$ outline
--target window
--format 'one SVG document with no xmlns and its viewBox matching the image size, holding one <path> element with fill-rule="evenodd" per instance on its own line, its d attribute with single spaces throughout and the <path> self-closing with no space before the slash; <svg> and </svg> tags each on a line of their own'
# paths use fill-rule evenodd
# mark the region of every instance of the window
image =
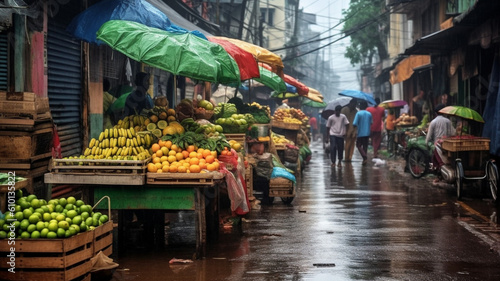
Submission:
<svg viewBox="0 0 500 281">
<path fill-rule="evenodd" d="M 261 15 L 261 19 L 263 19 L 265 23 L 267 23 L 268 26 L 273 26 L 274 24 L 274 19 L 273 21 L 274 15 L 275 10 L 273 9 L 261 8 L 260 11 Z"/>
</svg>

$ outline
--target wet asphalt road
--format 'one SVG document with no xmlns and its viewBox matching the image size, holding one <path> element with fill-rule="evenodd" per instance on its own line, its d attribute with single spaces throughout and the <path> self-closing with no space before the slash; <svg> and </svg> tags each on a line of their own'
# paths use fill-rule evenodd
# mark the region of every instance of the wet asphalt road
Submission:
<svg viewBox="0 0 500 281">
<path fill-rule="evenodd" d="M 403 171 L 403 161 L 388 161 L 385 166 L 377 167 L 371 163 L 363 167 L 357 151 L 353 163 L 344 163 L 342 168 L 331 168 L 329 159 L 323 153 L 320 143 L 312 143 L 313 157 L 298 184 L 297 196 L 291 205 L 285 205 L 278 199 L 270 206 L 263 205 L 260 210 L 253 210 L 242 223 L 241 228 L 236 227 L 221 233 L 218 241 L 209 245 L 206 258 L 183 265 L 168 265 L 170 258 L 191 259 L 194 251 L 194 216 L 188 212 L 168 214 L 167 247 L 150 251 L 143 250 L 135 241 L 127 241 L 128 252 L 120 256 L 112 255 L 120 266 L 113 276 L 113 280 L 295 280 L 500 280 L 500 227 L 488 221 L 497 209 L 474 185 L 467 189 L 466 198 L 458 203 L 452 186 L 432 186 L 429 178 L 416 180 Z"/>
</svg>

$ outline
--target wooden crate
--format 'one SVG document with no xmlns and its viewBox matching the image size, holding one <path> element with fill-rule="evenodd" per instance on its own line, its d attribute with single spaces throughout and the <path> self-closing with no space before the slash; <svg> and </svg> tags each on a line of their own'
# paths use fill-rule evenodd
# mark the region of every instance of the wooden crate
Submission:
<svg viewBox="0 0 500 281">
<path fill-rule="evenodd" d="M 449 138 L 450 139 L 445 139 L 441 145 L 442 149 L 453 152 L 462 151 L 480 151 L 489 150 L 490 139 L 486 138 L 461 139 Z"/>
<path fill-rule="evenodd" d="M 52 124 L 49 128 L 45 128 L 37 130 L 31 132 L 27 131 L 8 131 L 0 130 L 0 143 L 2 144 L 0 147 L 0 159 L 23 159 L 33 161 L 44 158 L 50 157 L 51 155 L 53 145 Z"/>
<path fill-rule="evenodd" d="M 248 166 L 245 170 L 245 180 L 247 188 L 248 197 L 250 198 L 254 196 L 253 193 L 253 166 L 250 164 L 248 164 Z"/>
<path fill-rule="evenodd" d="M 242 145 L 244 145 L 245 144 L 246 134 L 242 133 L 238 134 L 224 134 L 227 140 L 234 140 L 238 142 Z"/>
<path fill-rule="evenodd" d="M 1 280 L 38 280 L 42 281 L 49 280 L 90 280 L 90 271 L 92 267 L 91 259 L 101 250 L 108 256 L 112 253 L 112 235 L 113 225 L 112 221 L 109 221 L 92 231 L 83 232 L 69 238 L 59 239 L 16 239 L 15 250 L 15 274 L 4 274 Z M 7 255 L 10 253 L 10 245 L 4 241 L 0 240 L 0 267 L 2 271 L 9 268 Z"/>
<path fill-rule="evenodd" d="M 148 172 L 146 178 L 147 184 L 162 185 L 215 185 L 219 181 L 224 178 L 224 174 L 214 171 L 215 172 L 199 173 L 152 173 Z"/>
<path fill-rule="evenodd" d="M 298 130 L 301 128 L 301 124 L 288 123 L 280 121 L 277 121 L 273 120 L 271 124 L 272 126 L 273 127 L 290 130 Z"/>
<path fill-rule="evenodd" d="M 124 175 L 143 175 L 146 173 L 147 165 L 150 162 L 151 158 L 144 160 L 108 160 L 102 159 L 98 160 L 88 159 L 52 159 L 48 169 L 54 174 L 60 173 L 87 174 L 102 175 L 113 174 L 113 176 Z"/>
<path fill-rule="evenodd" d="M 8 93 L 4 92 L 0 92 L 0 113 L 2 118 L 9 119 L 25 119 L 25 121 L 30 123 L 34 120 L 45 119 L 49 119 L 51 118 L 48 98 L 37 97 L 34 93 L 22 92 Z"/>
</svg>

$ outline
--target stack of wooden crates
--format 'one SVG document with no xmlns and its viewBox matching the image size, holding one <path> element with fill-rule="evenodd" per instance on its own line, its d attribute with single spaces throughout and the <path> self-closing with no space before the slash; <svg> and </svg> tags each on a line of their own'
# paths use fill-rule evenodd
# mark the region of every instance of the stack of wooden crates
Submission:
<svg viewBox="0 0 500 281">
<path fill-rule="evenodd" d="M 29 180 L 26 188 L 29 193 L 34 193 L 42 197 L 46 196 L 43 180 L 44 174 L 48 172 L 49 163 L 52 156 L 53 138 L 53 124 L 50 112 L 48 98 L 40 98 L 33 93 L 23 92 L 9 93 L 0 91 L 0 173 L 15 172 L 17 176 L 25 177 Z"/>
</svg>

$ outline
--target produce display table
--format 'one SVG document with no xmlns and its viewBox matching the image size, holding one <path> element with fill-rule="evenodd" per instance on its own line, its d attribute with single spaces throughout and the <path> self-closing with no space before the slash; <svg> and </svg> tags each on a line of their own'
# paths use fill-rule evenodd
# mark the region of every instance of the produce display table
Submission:
<svg viewBox="0 0 500 281">
<path fill-rule="evenodd" d="M 118 210 L 132 210 L 136 209 L 159 210 L 190 210 L 196 212 L 196 254 L 198 258 L 205 255 L 207 228 L 218 229 L 218 220 L 217 216 L 211 221 L 214 225 L 207 226 L 207 216 L 205 208 L 210 203 L 218 205 L 218 184 L 223 181 L 224 175 L 218 172 L 182 174 L 166 173 L 162 174 L 150 173 L 146 175 L 108 175 L 97 175 L 49 173 L 44 176 L 47 184 L 83 184 L 90 185 L 93 192 L 93 197 L 95 202 L 104 196 L 111 197 L 111 209 Z M 119 222 L 119 233 L 123 233 L 123 221 Z M 141 181 L 138 177 L 143 177 L 142 181 L 148 184 L 137 184 Z M 113 178 L 121 181 L 119 183 L 113 182 Z"/>
<path fill-rule="evenodd" d="M 298 133 L 302 125 L 298 124 L 287 123 L 276 121 L 272 121 L 271 126 L 273 132 L 283 135 L 284 137 L 296 144 L 297 144 L 298 137 Z"/>
</svg>

